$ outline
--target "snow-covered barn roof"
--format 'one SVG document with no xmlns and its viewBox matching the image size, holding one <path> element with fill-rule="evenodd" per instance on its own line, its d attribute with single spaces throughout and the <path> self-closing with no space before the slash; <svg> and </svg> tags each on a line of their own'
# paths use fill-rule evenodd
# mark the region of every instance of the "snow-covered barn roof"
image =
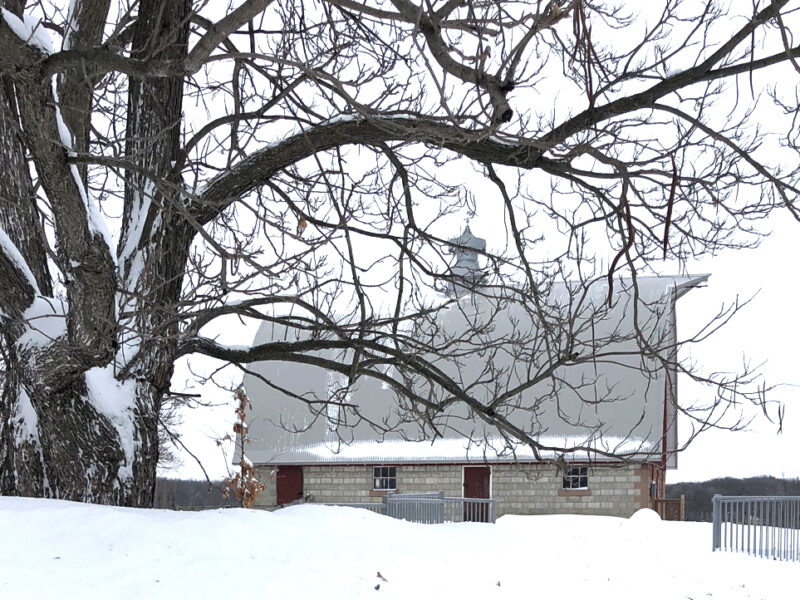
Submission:
<svg viewBox="0 0 800 600">
<path fill-rule="evenodd" d="M 615 281 L 612 307 L 607 309 L 608 286 L 601 280 L 590 285 L 582 297 L 583 309 L 575 309 L 576 297 L 567 283 L 553 288 L 548 295 L 550 305 L 574 312 L 574 350 L 578 356 L 593 352 L 598 339 L 605 342 L 603 355 L 594 360 L 557 368 L 553 376 L 517 393 L 502 407 L 503 415 L 545 446 L 585 448 L 570 457 L 574 460 L 603 460 L 603 452 L 649 460 L 660 459 L 664 438 L 668 452 L 677 448 L 675 409 L 675 376 L 659 359 L 647 358 L 640 340 L 666 357 L 675 343 L 674 300 L 706 281 L 708 276 L 689 277 L 639 277 L 634 288 L 630 281 Z M 253 406 L 249 419 L 247 455 L 252 462 L 275 464 L 468 462 L 534 460 L 533 452 L 474 415 L 459 402 L 433 417 L 436 430 L 409 417 L 418 408 L 379 380 L 363 376 L 348 388 L 346 378 L 312 365 L 278 361 L 251 363 L 243 382 Z M 457 340 L 447 353 L 430 357 L 431 362 L 484 405 L 530 378 L 530 369 L 538 366 L 538 353 L 524 353 L 528 341 L 537 339 L 535 320 L 527 306 L 492 299 L 490 295 L 466 295 L 436 320 L 435 330 L 422 329 L 414 335 L 442 342 Z M 267 321 L 259 329 L 253 343 L 300 340 L 309 334 Z M 421 395 L 436 393 L 425 380 L 406 377 L 406 385 Z M 352 409 L 323 404 L 335 397 Z M 476 331 L 468 340 L 459 338 L 459 331 Z M 556 458 L 558 452 L 543 451 L 539 458 Z M 517 340 L 518 344 L 491 343 L 498 340 Z M 676 466 L 672 455 L 667 466 Z"/>
</svg>

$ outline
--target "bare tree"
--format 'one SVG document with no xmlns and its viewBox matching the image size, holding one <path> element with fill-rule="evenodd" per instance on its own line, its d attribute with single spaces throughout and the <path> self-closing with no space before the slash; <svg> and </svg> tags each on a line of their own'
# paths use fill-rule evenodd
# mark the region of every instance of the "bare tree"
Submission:
<svg viewBox="0 0 800 600">
<path fill-rule="evenodd" d="M 519 386 L 559 380 L 559 369 L 598 361 L 604 341 L 586 337 L 576 310 L 603 311 L 602 303 L 581 303 L 593 281 L 631 278 L 663 258 L 678 259 L 756 243 L 759 221 L 777 206 L 797 217 L 797 110 L 792 79 L 800 50 L 790 36 L 797 9 L 789 0 L 755 1 L 744 14 L 731 14 L 714 3 L 663 1 L 652 15 L 635 15 L 639 3 L 622 6 L 600 0 L 509 2 L 456 0 L 363 2 L 356 0 L 206 2 L 201 0 L 2 0 L 0 86 L 0 322 L 4 376 L 0 409 L 0 493 L 147 506 L 153 501 L 160 412 L 177 360 L 194 353 L 242 366 L 256 360 L 301 362 L 337 372 L 346 386 L 369 376 L 396 391 L 408 417 L 435 424 L 434 414 L 458 404 L 521 443 L 537 448 L 536 430 L 517 427 L 502 416 L 514 390 L 498 390 L 496 402 L 483 402 L 435 361 L 457 346 L 460 353 L 481 331 L 466 331 L 455 346 L 434 333 L 438 313 L 455 305 L 442 286 L 474 287 L 477 282 L 448 272 L 449 232 L 468 214 L 502 214 L 502 243 L 480 251 L 493 295 L 514 302 L 536 326 L 535 334 L 493 336 L 489 352 L 539 357 Z M 249 347 L 227 347 L 202 334 L 210 324 L 234 317 L 274 321 L 301 334 Z M 717 385 L 717 399 L 693 415 L 702 429 L 743 392 L 751 373 L 713 378 L 690 372 Z M 657 363 L 674 365 L 676 341 L 637 335 L 637 348 Z M 759 114 L 774 103 L 785 117 L 772 136 Z M 566 303 L 550 301 L 556 280 L 577 281 Z M 777 81 L 768 91 L 755 90 L 765 75 Z M 608 253 L 608 264 L 593 261 L 597 252 Z M 475 199 L 478 187 L 493 196 Z"/>
</svg>

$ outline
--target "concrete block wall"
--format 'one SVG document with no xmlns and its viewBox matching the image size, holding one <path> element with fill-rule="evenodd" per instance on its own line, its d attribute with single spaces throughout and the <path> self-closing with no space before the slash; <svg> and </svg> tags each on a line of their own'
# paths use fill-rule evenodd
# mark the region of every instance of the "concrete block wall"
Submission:
<svg viewBox="0 0 800 600">
<path fill-rule="evenodd" d="M 612 467 L 606 466 L 590 466 L 588 472 L 588 490 L 563 490 L 563 476 L 551 465 L 492 465 L 492 496 L 496 499 L 498 516 L 504 514 L 554 514 L 561 513 L 607 515 L 628 517 L 641 507 L 643 501 L 649 506 L 649 478 L 647 482 L 646 497 L 642 496 L 642 474 L 637 466 Z"/>
<path fill-rule="evenodd" d="M 373 465 L 319 465 L 304 467 L 304 491 L 312 496 L 314 502 L 338 503 L 361 502 L 381 502 L 383 492 L 373 490 Z M 397 493 L 434 492 L 444 490 L 447 495 L 461 495 L 461 467 L 457 465 L 398 465 L 396 469 L 397 477 Z"/>
<path fill-rule="evenodd" d="M 370 492 L 373 487 L 373 468 L 369 466 L 329 465 L 303 467 L 304 487 L 304 492 L 310 495 L 313 502 L 332 503 L 364 503 L 374 501 L 380 502 L 381 498 L 370 498 Z"/>
<path fill-rule="evenodd" d="M 497 502 L 497 515 L 510 514 L 546 514 L 563 513 L 609 515 L 628 517 L 641 507 L 651 507 L 649 488 L 651 479 L 659 476 L 659 470 L 648 465 L 606 466 L 589 466 L 589 490 L 562 490 L 562 476 L 552 464 L 496 464 L 491 466 L 491 495 Z M 381 502 L 383 492 L 373 490 L 373 465 L 315 465 L 303 467 L 304 494 L 311 495 L 311 502 L 330 503 L 352 503 Z M 446 496 L 462 497 L 463 493 L 463 465 L 397 465 L 397 493 L 444 491 Z M 258 466 L 259 480 L 267 486 L 255 505 L 260 508 L 275 509 L 276 493 L 274 466 Z"/>
<path fill-rule="evenodd" d="M 373 490 L 373 465 L 307 465 L 302 467 L 304 494 L 311 497 L 311 502 L 330 503 L 358 503 L 375 502 L 380 503 L 385 492 Z M 462 493 L 462 465 L 397 465 L 397 493 L 437 492 L 444 490 L 446 495 L 460 497 Z M 256 508 L 275 508 L 277 495 L 275 472 L 276 467 L 268 465 L 257 466 L 258 479 L 267 486 L 257 500 Z"/>
</svg>

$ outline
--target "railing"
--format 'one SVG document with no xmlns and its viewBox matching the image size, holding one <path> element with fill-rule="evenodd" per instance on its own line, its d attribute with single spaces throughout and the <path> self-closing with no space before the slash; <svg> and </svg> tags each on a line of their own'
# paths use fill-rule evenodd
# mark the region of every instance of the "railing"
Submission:
<svg viewBox="0 0 800 600">
<path fill-rule="evenodd" d="M 327 503 L 327 505 L 332 506 L 339 506 L 357 508 L 361 508 L 380 514 L 384 514 L 384 505 L 379 503 Z"/>
<path fill-rule="evenodd" d="M 445 497 L 444 492 L 409 494 L 397 494 L 390 492 L 383 497 L 382 503 L 340 503 L 331 505 L 364 508 L 380 514 L 412 522 L 434 524 L 449 522 L 460 522 L 469 521 L 473 522 L 494 523 L 496 519 L 496 502 L 492 499 Z"/>
<path fill-rule="evenodd" d="M 782 561 L 800 561 L 800 496 L 725 496 L 715 495 L 712 501 L 713 549 L 741 552 Z"/>
<path fill-rule="evenodd" d="M 385 515 L 421 523 L 462 522 L 466 521 L 492 523 L 496 522 L 496 504 L 494 499 L 445 497 L 444 492 L 436 493 L 408 494 L 398 494 L 388 493 L 383 499 L 386 508 Z"/>
<path fill-rule="evenodd" d="M 447 497 L 444 498 L 445 504 L 445 520 L 448 522 L 472 522 L 495 523 L 496 519 L 496 503 L 494 499 Z"/>
<path fill-rule="evenodd" d="M 443 492 L 439 494 L 394 494 L 390 493 L 383 497 L 384 508 L 384 515 L 417 523 L 439 524 L 444 522 L 444 496 Z"/>
</svg>

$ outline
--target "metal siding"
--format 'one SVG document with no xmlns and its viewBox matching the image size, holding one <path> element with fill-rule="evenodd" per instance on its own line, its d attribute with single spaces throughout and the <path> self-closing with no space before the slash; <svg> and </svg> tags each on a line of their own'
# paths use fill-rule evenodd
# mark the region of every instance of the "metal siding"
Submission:
<svg viewBox="0 0 800 600">
<path fill-rule="evenodd" d="M 305 464 L 379 462 L 388 454 L 388 462 L 432 462 L 499 461 L 528 458 L 524 448 L 509 448 L 495 442 L 503 438 L 488 424 L 476 423 L 474 436 L 487 442 L 470 456 L 460 432 L 451 423 L 462 425 L 469 416 L 463 406 L 446 412 L 436 422 L 445 437 L 434 444 L 424 441 L 427 434 L 414 423 L 401 423 L 407 403 L 377 380 L 362 377 L 348 390 L 347 401 L 357 406 L 365 419 L 350 411 L 331 413 L 312 409 L 293 395 L 316 401 L 327 399 L 343 383 L 315 366 L 285 362 L 261 362 L 249 367 L 272 385 L 267 385 L 258 377 L 247 373 L 244 383 L 254 408 L 249 427 L 248 457 L 256 463 Z M 607 450 L 640 453 L 644 461 L 660 454 L 665 422 L 664 408 L 669 376 L 657 363 L 643 359 L 635 343 L 622 341 L 611 350 L 626 352 L 630 355 L 596 366 L 599 370 L 594 390 L 586 389 L 585 393 L 613 393 L 618 400 L 589 407 L 577 394 L 567 389 L 551 396 L 546 384 L 529 389 L 517 398 L 518 408 L 509 411 L 508 418 L 528 431 L 542 431 L 541 439 L 601 447 Z M 639 278 L 638 295 L 647 308 L 639 307 L 640 323 L 655 344 L 662 345 L 674 339 L 674 289 L 682 293 L 705 278 Z M 475 385 L 482 371 L 479 355 L 459 363 L 449 357 L 431 357 L 434 363 L 463 385 L 472 386 L 479 401 L 487 402 L 506 389 L 514 387 L 523 376 L 526 366 L 501 349 L 494 358 L 507 374 L 505 380 Z M 614 330 L 633 331 L 631 296 L 618 281 L 618 303 L 605 320 L 591 324 L 601 338 Z M 480 304 L 465 304 L 442 315 L 443 328 L 454 332 L 470 321 L 482 318 Z M 493 318 L 494 335 L 506 335 L 511 326 L 531 321 L 522 307 L 511 307 Z M 306 334 L 291 331 L 267 322 L 258 331 L 255 344 L 277 339 L 302 339 Z M 594 364 L 571 367 L 562 374 L 570 384 L 594 377 Z M 608 289 L 599 284 L 591 290 L 591 302 L 603 303 Z M 370 426 L 368 421 L 396 426 L 398 431 L 383 435 Z M 677 434 L 674 425 L 666 429 L 671 445 Z M 578 341 L 587 349 L 594 341 L 585 336 Z M 554 302 L 567 291 L 555 291 Z"/>
</svg>

